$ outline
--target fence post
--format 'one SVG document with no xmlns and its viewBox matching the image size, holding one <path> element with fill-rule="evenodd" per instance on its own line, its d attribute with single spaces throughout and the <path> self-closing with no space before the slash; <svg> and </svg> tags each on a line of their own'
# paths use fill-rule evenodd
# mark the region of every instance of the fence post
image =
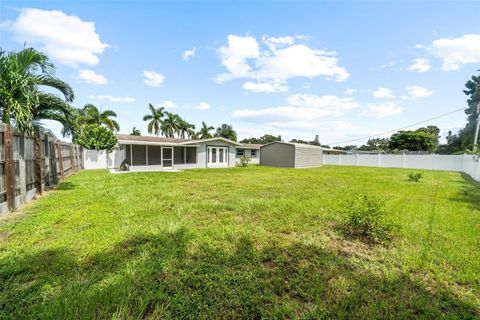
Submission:
<svg viewBox="0 0 480 320">
<path fill-rule="evenodd" d="M 359 155 L 357 152 L 355 159 L 355 165 L 358 166 L 359 164 Z"/>
<path fill-rule="evenodd" d="M 41 195 L 42 193 L 42 177 L 41 170 L 42 172 L 41 163 L 41 138 L 39 130 L 35 130 L 34 137 L 34 158 L 35 178 L 35 182 L 36 192 Z"/>
<path fill-rule="evenodd" d="M 55 143 L 52 139 L 49 143 L 50 149 L 50 162 L 53 186 L 58 184 L 58 178 L 57 163 L 57 159 L 55 149 Z"/>
<path fill-rule="evenodd" d="M 338 156 L 338 165 L 339 165 L 343 164 L 341 162 L 341 155 L 343 154 L 339 153 Z"/>
<path fill-rule="evenodd" d="M 14 210 L 14 176 L 13 153 L 13 144 L 12 129 L 10 124 L 6 124 L 5 127 L 4 135 L 5 165 L 5 181 L 6 187 L 7 205 L 9 210 L 12 211 Z"/>
<path fill-rule="evenodd" d="M 19 151 L 18 149 L 19 157 L 19 167 L 20 195 L 21 203 L 26 203 L 27 199 L 26 198 L 26 167 L 25 156 L 26 152 L 25 147 L 25 141 L 26 139 L 24 135 L 20 135 L 22 136 L 19 136 Z"/>
<path fill-rule="evenodd" d="M 72 172 L 76 171 L 74 157 L 73 146 L 71 143 L 69 146 L 70 155 L 71 169 Z"/>
<path fill-rule="evenodd" d="M 405 168 L 406 162 L 406 156 L 404 152 L 403 151 L 402 158 L 402 167 Z"/>
<path fill-rule="evenodd" d="M 377 160 L 377 167 L 381 167 L 381 153 L 378 153 Z"/>
<path fill-rule="evenodd" d="M 62 147 L 60 141 L 57 142 L 58 156 L 59 166 L 60 174 L 62 181 L 64 178 L 63 159 L 62 152 Z"/>
</svg>

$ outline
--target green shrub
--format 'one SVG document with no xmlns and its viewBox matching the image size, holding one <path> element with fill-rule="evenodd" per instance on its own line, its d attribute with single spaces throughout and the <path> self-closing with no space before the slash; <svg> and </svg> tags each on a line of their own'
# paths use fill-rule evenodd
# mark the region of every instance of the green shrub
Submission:
<svg viewBox="0 0 480 320">
<path fill-rule="evenodd" d="M 423 177 L 423 173 L 417 172 L 419 173 L 410 172 L 408 176 L 408 181 L 413 182 L 419 182 Z"/>
<path fill-rule="evenodd" d="M 77 139 L 77 143 L 87 149 L 92 150 L 106 150 L 110 152 L 113 150 L 117 143 L 117 140 L 114 133 L 109 129 L 103 127 L 96 124 L 90 124 L 82 127 L 78 135 Z"/>
<path fill-rule="evenodd" d="M 392 236 L 397 227 L 392 221 L 388 219 L 385 208 L 385 200 L 381 198 L 376 197 L 365 194 L 361 194 L 356 196 L 347 204 L 345 209 L 346 219 L 346 225 L 351 233 L 355 235 L 359 235 L 372 241 L 381 242 L 391 239 Z"/>
<path fill-rule="evenodd" d="M 247 156 L 243 156 L 238 160 L 240 160 L 239 165 L 242 167 L 247 167 L 251 159 L 251 158 Z"/>
</svg>

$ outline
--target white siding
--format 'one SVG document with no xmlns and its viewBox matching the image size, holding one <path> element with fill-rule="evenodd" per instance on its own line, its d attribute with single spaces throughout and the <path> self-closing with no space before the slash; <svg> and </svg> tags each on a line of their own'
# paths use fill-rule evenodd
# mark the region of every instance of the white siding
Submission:
<svg viewBox="0 0 480 320">
<path fill-rule="evenodd" d="M 322 165 L 322 150 L 320 147 L 316 147 L 306 146 L 304 147 L 297 144 L 295 147 L 295 168 L 312 167 L 317 167 Z"/>
</svg>

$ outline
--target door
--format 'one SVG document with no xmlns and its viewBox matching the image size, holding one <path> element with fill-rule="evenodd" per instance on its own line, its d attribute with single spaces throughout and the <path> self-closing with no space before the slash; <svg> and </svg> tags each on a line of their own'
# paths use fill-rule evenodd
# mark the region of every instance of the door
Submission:
<svg viewBox="0 0 480 320">
<path fill-rule="evenodd" d="M 164 167 L 171 168 L 173 165 L 173 148 L 171 147 L 162 147 L 162 166 Z"/>
<path fill-rule="evenodd" d="M 211 146 L 207 147 L 207 166 L 210 167 L 224 167 L 228 166 L 229 159 L 228 148 L 229 147 L 209 147 Z"/>
</svg>

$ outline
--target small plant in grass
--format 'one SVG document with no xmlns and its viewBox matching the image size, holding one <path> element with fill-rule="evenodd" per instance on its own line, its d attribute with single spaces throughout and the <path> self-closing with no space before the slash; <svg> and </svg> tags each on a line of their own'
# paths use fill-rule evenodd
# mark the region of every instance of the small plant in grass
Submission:
<svg viewBox="0 0 480 320">
<path fill-rule="evenodd" d="M 359 235 L 369 240 L 376 242 L 383 242 L 391 239 L 397 227 L 387 216 L 387 213 L 385 209 L 385 200 L 381 198 L 376 197 L 365 194 L 361 194 L 356 196 L 347 204 L 345 209 L 346 219 L 346 225 L 351 234 L 355 235 Z"/>
<path fill-rule="evenodd" d="M 247 167 L 251 159 L 250 157 L 246 156 L 242 156 L 239 160 L 240 161 L 239 164 L 241 167 Z"/>
<path fill-rule="evenodd" d="M 408 181 L 413 182 L 419 182 L 423 177 L 423 173 L 417 172 L 418 173 L 412 172 L 410 172 L 408 176 Z"/>
</svg>

